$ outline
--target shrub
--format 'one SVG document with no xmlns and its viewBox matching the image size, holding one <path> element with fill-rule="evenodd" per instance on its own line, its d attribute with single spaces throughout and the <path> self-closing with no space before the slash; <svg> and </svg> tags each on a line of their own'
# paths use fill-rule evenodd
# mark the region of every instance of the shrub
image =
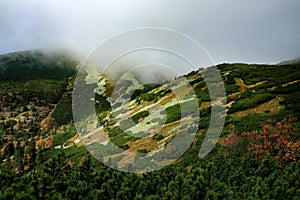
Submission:
<svg viewBox="0 0 300 200">
<path fill-rule="evenodd" d="M 285 100 L 283 101 L 283 105 L 285 105 L 286 109 L 287 109 L 292 112 L 298 114 L 300 113 L 300 96 L 299 92 L 295 92 L 295 93 L 290 94 L 284 97 Z"/>
<path fill-rule="evenodd" d="M 164 139 L 164 136 L 161 134 L 155 134 L 153 137 L 154 140 L 160 140 Z"/>
<path fill-rule="evenodd" d="M 228 114 L 235 113 L 233 112 L 244 110 L 250 108 L 252 108 L 258 105 L 266 102 L 276 97 L 273 95 L 268 93 L 264 93 L 266 94 L 261 94 L 251 95 L 250 97 L 236 101 L 233 103 L 232 107 L 228 110 Z"/>
<path fill-rule="evenodd" d="M 227 115 L 228 119 L 226 120 L 225 125 L 232 124 L 230 123 L 234 124 L 235 128 L 236 128 L 238 133 L 241 133 L 256 130 L 260 123 L 265 121 L 269 119 L 270 117 L 269 115 L 265 114 L 252 114 L 242 117 L 231 117 Z M 276 118 L 276 116 L 273 116 L 273 118 Z M 281 116 L 280 119 L 282 118 Z"/>
<path fill-rule="evenodd" d="M 141 100 L 146 101 L 153 101 L 155 99 L 156 95 L 153 93 L 145 93 L 140 96 Z"/>
<path fill-rule="evenodd" d="M 119 127 L 115 127 L 111 129 L 108 134 L 110 138 L 114 137 L 122 133 L 122 131 Z"/>
<path fill-rule="evenodd" d="M 230 84 L 232 85 L 225 84 L 225 86 L 226 94 L 229 95 L 236 92 L 239 92 L 240 89 L 239 86 L 238 86 L 235 84 Z"/>
<path fill-rule="evenodd" d="M 295 138 L 296 129 L 294 127 L 296 118 L 291 117 L 288 119 L 284 119 L 279 122 L 275 124 L 269 119 L 268 123 L 262 126 L 262 130 L 257 130 L 243 133 L 242 136 L 249 139 L 249 144 L 247 150 L 252 153 L 254 158 L 260 162 L 261 162 L 264 157 L 268 155 L 272 156 L 279 162 L 279 166 L 283 167 L 287 164 L 292 161 L 300 161 L 300 141 L 297 141 Z"/>
<path fill-rule="evenodd" d="M 130 148 L 128 144 L 125 144 L 120 147 L 121 148 L 124 150 L 126 150 Z"/>
<path fill-rule="evenodd" d="M 131 118 L 133 121 L 133 122 L 137 124 L 138 123 L 140 118 L 144 118 L 148 116 L 149 115 L 149 111 L 142 111 L 140 112 L 139 112 L 132 116 Z"/>
<path fill-rule="evenodd" d="M 198 129 L 200 130 L 201 129 L 205 129 L 209 127 L 210 121 L 210 117 L 201 117 L 199 122 Z"/>
<path fill-rule="evenodd" d="M 148 153 L 148 150 L 144 149 L 139 149 L 138 148 L 137 153 Z"/>
<path fill-rule="evenodd" d="M 203 80 L 202 76 L 199 76 L 198 78 L 194 80 L 189 82 L 190 85 L 194 85 L 196 83 L 203 81 Z"/>
<path fill-rule="evenodd" d="M 298 92 L 300 88 L 300 82 L 297 83 L 283 87 L 284 86 L 280 86 L 282 85 L 276 87 L 275 90 L 271 91 L 272 93 L 277 94 L 289 94 L 294 92 Z"/>
</svg>

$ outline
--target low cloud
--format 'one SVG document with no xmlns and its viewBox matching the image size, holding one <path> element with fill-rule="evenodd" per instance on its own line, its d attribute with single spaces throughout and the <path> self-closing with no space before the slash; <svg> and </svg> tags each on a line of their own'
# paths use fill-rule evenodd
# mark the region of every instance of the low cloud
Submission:
<svg viewBox="0 0 300 200">
<path fill-rule="evenodd" d="M 0 53 L 4 53 L 21 50 L 43 48 L 66 48 L 70 51 L 85 55 L 101 42 L 114 35 L 127 30 L 139 27 L 151 26 L 171 28 L 189 35 L 202 45 L 208 52 L 216 63 L 225 62 L 261 62 L 274 63 L 282 60 L 299 56 L 300 48 L 300 5 L 299 1 L 288 0 L 284 1 L 279 0 L 265 1 L 255 0 L 246 2 L 237 0 L 217 1 L 206 0 L 202 1 L 194 0 L 187 1 L 179 0 L 154 0 L 150 1 L 132 0 L 112 0 L 108 1 L 100 0 L 80 0 L 76 1 L 66 0 L 51 0 L 47 1 L 27 0 L 20 1 L 16 0 L 6 1 L 2 0 L 0 4 Z"/>
</svg>

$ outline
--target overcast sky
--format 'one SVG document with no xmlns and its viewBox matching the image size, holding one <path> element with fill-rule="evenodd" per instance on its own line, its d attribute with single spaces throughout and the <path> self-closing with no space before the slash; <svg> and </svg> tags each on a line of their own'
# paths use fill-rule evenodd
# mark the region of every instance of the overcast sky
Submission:
<svg viewBox="0 0 300 200">
<path fill-rule="evenodd" d="M 111 36 L 130 29 L 149 26 L 170 28 L 184 33 L 190 36 L 200 43 L 207 51 L 215 63 L 230 62 L 269 63 L 275 63 L 300 56 L 300 0 L 294 0 L 94 0 L 49 0 L 45 1 L 35 0 L 0 0 L 0 54 L 16 51 L 41 48 L 65 48 L 85 54 L 98 44 Z"/>
</svg>

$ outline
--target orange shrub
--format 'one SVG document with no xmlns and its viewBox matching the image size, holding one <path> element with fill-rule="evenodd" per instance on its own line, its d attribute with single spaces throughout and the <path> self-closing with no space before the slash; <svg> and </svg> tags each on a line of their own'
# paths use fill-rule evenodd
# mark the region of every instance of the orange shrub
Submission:
<svg viewBox="0 0 300 200">
<path fill-rule="evenodd" d="M 281 120 L 280 122 L 274 123 L 269 119 L 266 124 L 262 126 L 262 130 L 257 130 L 250 132 L 245 132 L 241 135 L 244 137 L 247 137 L 249 140 L 248 152 L 252 152 L 255 159 L 261 162 L 266 155 L 270 155 L 274 157 L 278 162 L 280 167 L 284 167 L 288 163 L 292 161 L 300 161 L 300 154 L 299 156 L 300 148 L 300 141 L 296 141 L 295 136 L 296 130 L 294 127 L 296 120 L 297 119 L 293 117 L 289 117 L 291 118 Z"/>
</svg>

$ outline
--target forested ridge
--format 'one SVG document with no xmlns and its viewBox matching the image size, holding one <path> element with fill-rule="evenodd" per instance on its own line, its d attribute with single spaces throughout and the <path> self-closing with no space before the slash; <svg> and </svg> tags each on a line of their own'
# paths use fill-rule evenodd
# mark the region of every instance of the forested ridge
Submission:
<svg viewBox="0 0 300 200">
<path fill-rule="evenodd" d="M 77 62 L 67 56 L 54 54 L 50 56 L 37 52 L 31 52 L 0 56 L 0 66 L 2 70 L 0 82 L 0 189 L 0 199 L 300 199 L 300 124 L 299 120 L 300 106 L 300 65 L 296 63 L 279 65 L 221 64 L 217 66 L 222 76 L 226 91 L 226 113 L 225 124 L 220 138 L 212 151 L 205 158 L 199 158 L 198 154 L 205 136 L 210 121 L 211 111 L 209 92 L 198 70 L 185 75 L 194 90 L 199 103 L 200 119 L 196 136 L 189 148 L 176 162 L 157 171 L 144 173 L 126 173 L 112 169 L 94 158 L 81 142 L 72 119 L 71 100 Z M 151 147 L 136 148 L 138 139 L 124 134 L 110 116 L 111 108 L 104 95 L 96 95 L 96 109 L 99 120 L 113 143 L 124 149 L 134 149 L 138 152 L 151 152 Z M 160 85 L 146 85 L 143 89 L 135 91 L 131 101 L 138 105 L 154 104 L 171 95 L 171 90 Z M 175 104 L 166 108 L 166 127 L 174 124 L 180 119 L 179 104 Z M 143 123 L 151 113 L 137 110 L 131 117 L 135 124 Z M 154 135 L 150 142 L 160 142 L 170 135 L 166 128 L 161 132 Z M 167 158 L 170 153 L 176 153 L 176 149 L 168 149 L 165 153 Z M 26 73 L 25 67 L 35 70 L 37 74 Z M 131 125 L 124 120 L 120 122 L 130 129 Z M 25 66 L 21 74 L 13 72 Z M 114 84 L 109 83 L 105 87 L 109 91 Z M 179 127 L 185 129 L 190 127 Z"/>
</svg>

